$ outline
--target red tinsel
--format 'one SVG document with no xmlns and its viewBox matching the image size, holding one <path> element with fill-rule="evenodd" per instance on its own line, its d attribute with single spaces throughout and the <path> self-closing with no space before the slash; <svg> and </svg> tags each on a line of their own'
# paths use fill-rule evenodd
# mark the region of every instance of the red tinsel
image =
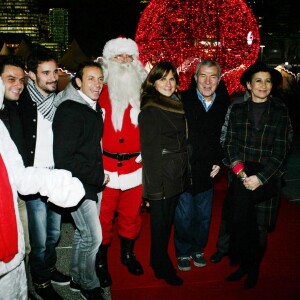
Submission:
<svg viewBox="0 0 300 300">
<path fill-rule="evenodd" d="M 139 48 L 141 61 L 147 66 L 152 65 L 156 62 L 163 60 L 171 61 L 178 69 L 180 77 L 181 89 L 187 89 L 198 61 L 205 59 L 214 59 L 220 64 L 223 76 L 230 94 L 239 88 L 239 77 L 246 68 L 256 61 L 260 50 L 260 40 L 257 22 L 251 10 L 243 0 L 152 0 L 145 9 L 140 19 L 135 38 Z"/>
</svg>

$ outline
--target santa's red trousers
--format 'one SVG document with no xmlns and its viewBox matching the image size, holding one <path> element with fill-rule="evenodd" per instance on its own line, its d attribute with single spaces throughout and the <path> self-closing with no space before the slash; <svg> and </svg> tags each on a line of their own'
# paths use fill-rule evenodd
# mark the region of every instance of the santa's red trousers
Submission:
<svg viewBox="0 0 300 300">
<path fill-rule="evenodd" d="M 140 212 L 142 197 L 142 185 L 123 191 L 119 189 L 114 189 L 106 187 L 102 193 L 102 198 L 100 212 L 100 221 L 102 228 L 103 239 L 102 244 L 107 245 L 111 244 L 113 233 L 113 223 L 115 216 L 116 211 L 117 213 L 118 234 L 123 237 L 133 240 L 137 238 L 140 232 L 142 223 Z"/>
</svg>

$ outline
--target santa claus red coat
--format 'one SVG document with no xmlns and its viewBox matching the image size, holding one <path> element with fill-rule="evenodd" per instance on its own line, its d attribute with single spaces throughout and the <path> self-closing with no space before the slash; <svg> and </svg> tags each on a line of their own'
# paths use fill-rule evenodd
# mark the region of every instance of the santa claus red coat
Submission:
<svg viewBox="0 0 300 300">
<path fill-rule="evenodd" d="M 104 152 L 115 153 L 133 153 L 138 154 L 140 151 L 140 140 L 139 129 L 137 123 L 138 111 L 129 104 L 124 113 L 123 124 L 121 130 L 115 130 L 111 119 L 112 109 L 107 86 L 105 85 L 99 100 L 99 103 L 103 111 L 104 127 L 104 131 L 102 141 L 103 153 L 103 161 L 105 173 L 110 175 L 110 180 L 103 192 L 100 214 L 100 219 L 103 232 L 103 244 L 110 244 L 112 236 L 112 221 L 115 211 L 119 211 L 119 217 L 118 221 L 119 227 L 119 234 L 124 237 L 131 239 L 135 239 L 139 234 L 141 226 L 141 219 L 139 213 L 140 206 L 142 198 L 141 190 L 142 178 L 142 165 L 137 155 L 127 160 L 117 161 L 119 160 L 107 156 Z M 127 204 L 121 205 L 124 200 Z"/>
</svg>

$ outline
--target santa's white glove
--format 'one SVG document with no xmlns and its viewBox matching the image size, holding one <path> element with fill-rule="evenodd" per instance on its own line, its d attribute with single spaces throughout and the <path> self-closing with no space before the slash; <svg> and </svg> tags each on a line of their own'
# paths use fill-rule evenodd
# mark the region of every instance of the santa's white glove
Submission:
<svg viewBox="0 0 300 300">
<path fill-rule="evenodd" d="M 84 188 L 81 182 L 76 178 L 72 176 L 71 172 L 64 170 L 55 169 L 51 170 L 46 168 L 42 168 L 30 167 L 24 168 L 23 166 L 22 172 L 17 172 L 18 178 L 18 190 L 20 194 L 24 195 L 40 193 L 43 196 L 47 196 L 49 201 L 60 207 L 72 207 L 77 205 L 81 201 L 85 194 Z"/>
<path fill-rule="evenodd" d="M 136 163 L 141 163 L 142 161 L 142 157 L 140 153 L 135 160 Z"/>
<path fill-rule="evenodd" d="M 85 191 L 81 182 L 77 178 L 73 177 L 70 172 L 63 170 L 57 170 L 53 169 L 55 170 L 51 170 L 51 185 L 49 186 L 48 201 L 53 203 L 58 206 L 63 207 L 71 207 L 76 206 L 85 195 Z"/>
<path fill-rule="evenodd" d="M 1 109 L 3 104 L 5 91 L 5 87 L 2 79 L 0 75 L 0 109 Z"/>
<path fill-rule="evenodd" d="M 132 124 L 137 126 L 138 124 L 138 116 L 140 112 L 141 111 L 137 108 L 131 108 L 130 113 L 130 117 Z"/>
</svg>

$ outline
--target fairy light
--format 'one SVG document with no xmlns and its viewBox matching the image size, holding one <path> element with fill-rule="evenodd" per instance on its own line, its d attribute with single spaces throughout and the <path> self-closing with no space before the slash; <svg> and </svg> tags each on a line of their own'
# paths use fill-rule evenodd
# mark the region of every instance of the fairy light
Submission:
<svg viewBox="0 0 300 300">
<path fill-rule="evenodd" d="M 300 73 L 298 73 L 296 74 L 287 69 L 282 65 L 278 65 L 275 69 L 276 69 L 280 72 L 283 71 L 295 78 L 295 79 L 300 78 Z"/>
<path fill-rule="evenodd" d="M 76 74 L 69 71 L 66 69 L 64 69 L 60 67 L 56 68 L 62 73 L 66 73 L 64 74 L 71 76 L 69 77 L 74 77 L 75 75 Z M 25 70 L 25 75 L 28 76 L 29 72 Z"/>
<path fill-rule="evenodd" d="M 214 59 L 220 64 L 225 82 L 230 94 L 240 87 L 239 80 L 241 73 L 257 59 L 260 51 L 260 40 L 257 22 L 251 10 L 243 0 L 152 0 L 145 9 L 141 16 L 135 36 L 135 40 L 139 46 L 140 58 L 144 65 L 150 66 L 162 60 L 167 60 L 171 62 L 177 67 L 180 78 L 181 89 L 187 89 L 198 61 L 205 59 Z"/>
<path fill-rule="evenodd" d="M 59 67 L 58 70 L 66 74 L 71 76 L 72 78 L 74 75 L 75 74 L 65 69 L 63 69 Z"/>
</svg>

